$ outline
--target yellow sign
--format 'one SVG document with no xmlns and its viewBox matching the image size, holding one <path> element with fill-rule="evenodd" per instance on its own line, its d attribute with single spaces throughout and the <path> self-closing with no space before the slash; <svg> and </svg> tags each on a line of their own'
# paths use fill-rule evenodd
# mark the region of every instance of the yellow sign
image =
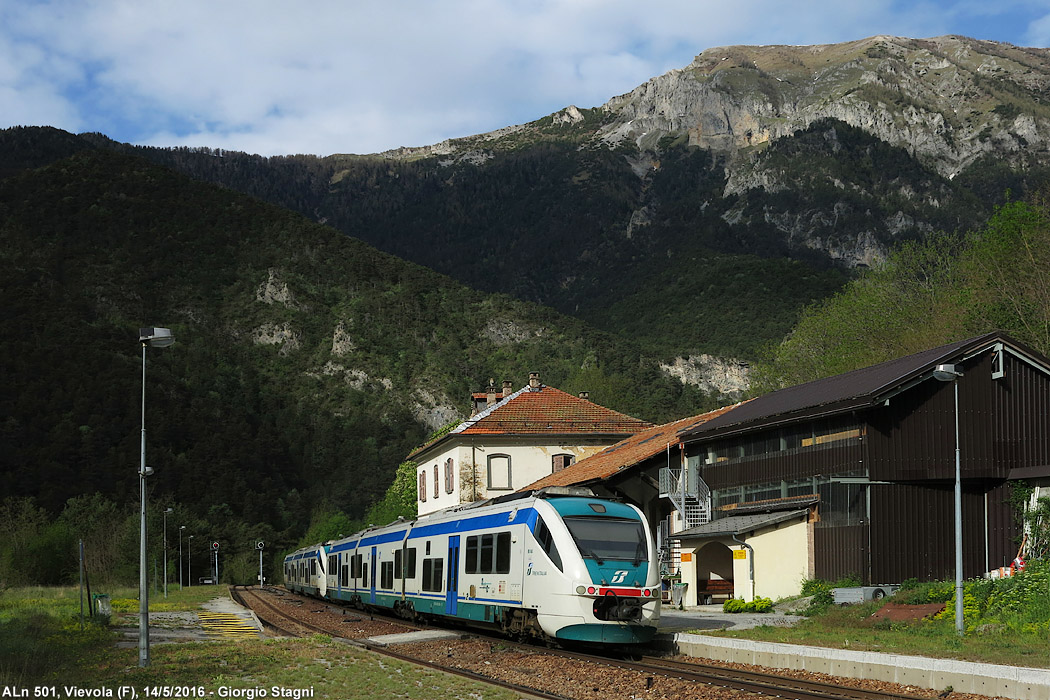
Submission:
<svg viewBox="0 0 1050 700">
<path fill-rule="evenodd" d="M 743 560 L 747 559 L 747 551 L 743 549 L 733 550 L 733 558 Z"/>
<path fill-rule="evenodd" d="M 686 552 L 682 552 L 680 558 L 681 562 L 692 562 L 692 553 Z"/>
</svg>

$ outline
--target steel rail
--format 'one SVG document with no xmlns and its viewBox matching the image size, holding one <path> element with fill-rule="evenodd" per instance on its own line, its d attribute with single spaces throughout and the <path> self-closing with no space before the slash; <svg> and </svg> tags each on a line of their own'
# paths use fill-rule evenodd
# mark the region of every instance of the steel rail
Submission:
<svg viewBox="0 0 1050 700">
<path fill-rule="evenodd" d="M 408 663 L 441 672 L 455 675 L 475 681 L 513 691 L 524 698 L 537 698 L 543 700 L 573 700 L 568 697 L 533 688 L 517 685 L 467 670 L 446 666 L 393 651 L 384 645 L 335 636 L 328 630 L 316 625 L 292 619 L 282 611 L 250 588 L 244 589 L 231 586 L 231 595 L 241 604 L 254 610 L 252 605 L 248 605 L 243 594 L 248 593 L 251 599 L 278 616 L 304 629 L 330 636 L 337 642 L 360 648 Z M 290 636 L 302 636 L 269 621 L 265 621 L 260 616 L 260 621 Z"/>
</svg>

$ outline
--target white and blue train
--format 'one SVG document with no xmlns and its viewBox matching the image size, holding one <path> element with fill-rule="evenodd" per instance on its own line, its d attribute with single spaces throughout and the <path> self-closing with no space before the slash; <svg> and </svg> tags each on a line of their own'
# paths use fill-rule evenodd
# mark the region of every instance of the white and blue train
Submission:
<svg viewBox="0 0 1050 700">
<path fill-rule="evenodd" d="M 364 607 L 389 608 L 404 618 L 444 618 L 499 628 L 509 636 L 567 643 L 636 644 L 652 640 L 660 618 L 660 579 L 652 535 L 642 513 L 633 505 L 597 498 L 586 489 L 549 487 L 535 492 L 518 493 L 430 514 L 413 521 L 401 521 L 295 551 L 284 559 L 285 585 L 293 591 Z"/>
</svg>

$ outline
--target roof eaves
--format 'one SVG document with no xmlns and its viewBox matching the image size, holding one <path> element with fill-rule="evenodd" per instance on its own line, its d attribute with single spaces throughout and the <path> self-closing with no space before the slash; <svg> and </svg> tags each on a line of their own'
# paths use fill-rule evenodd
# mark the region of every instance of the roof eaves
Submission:
<svg viewBox="0 0 1050 700">
<path fill-rule="evenodd" d="M 517 397 L 530 388 L 528 385 L 517 391 L 503 398 L 503 399 L 466 420 L 449 433 L 460 433 L 471 427 L 479 421 L 487 417 L 494 411 Z"/>
<path fill-rule="evenodd" d="M 830 377 L 790 387 L 782 391 L 797 390 L 808 385 L 816 385 L 831 380 L 840 380 L 851 375 L 859 376 L 896 363 L 905 364 L 919 356 L 930 354 L 915 367 L 903 371 L 892 379 L 860 393 L 831 401 L 815 403 L 790 410 L 741 420 L 733 423 L 724 423 L 716 419 L 689 429 L 681 434 L 682 441 L 692 441 L 728 436 L 758 428 L 764 428 L 804 419 L 838 414 L 869 407 L 881 403 L 891 396 L 928 378 L 933 368 L 947 359 L 982 348 L 986 350 L 996 342 L 1005 340 L 1011 342 L 1001 333 L 994 332 L 923 351 Z M 732 411 L 724 415 L 731 417 Z M 761 401 L 762 396 L 754 401 Z"/>
</svg>

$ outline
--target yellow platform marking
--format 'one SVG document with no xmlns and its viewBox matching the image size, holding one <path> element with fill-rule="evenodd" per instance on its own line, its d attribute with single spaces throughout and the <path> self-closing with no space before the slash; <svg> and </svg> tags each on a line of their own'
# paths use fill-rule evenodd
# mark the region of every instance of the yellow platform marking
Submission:
<svg viewBox="0 0 1050 700">
<path fill-rule="evenodd" d="M 209 635 L 224 638 L 247 638 L 256 639 L 260 637 L 260 631 L 248 620 L 236 614 L 215 612 L 198 612 L 198 616 L 204 629 Z"/>
</svg>

